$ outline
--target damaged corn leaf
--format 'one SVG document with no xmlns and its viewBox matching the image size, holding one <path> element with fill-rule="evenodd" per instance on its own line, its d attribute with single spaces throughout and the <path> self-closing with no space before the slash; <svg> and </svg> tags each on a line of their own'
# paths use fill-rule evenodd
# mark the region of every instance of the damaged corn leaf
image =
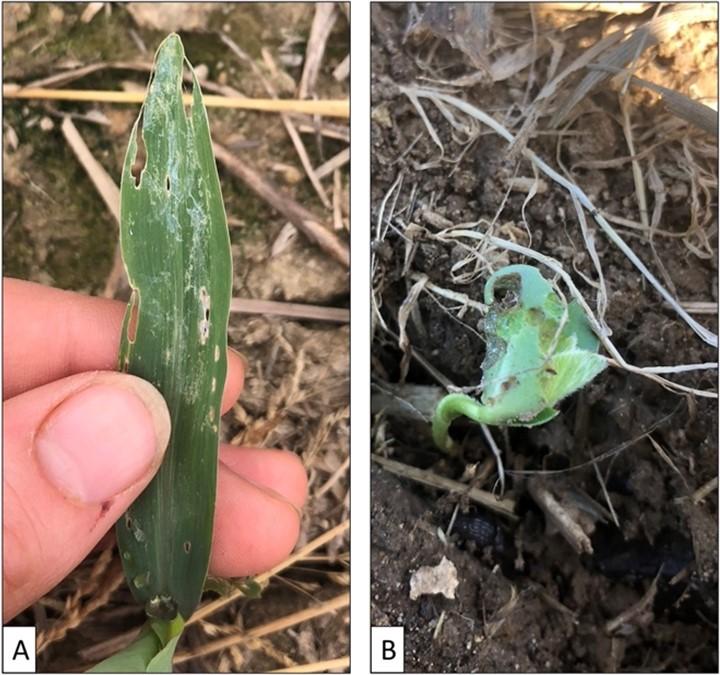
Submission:
<svg viewBox="0 0 720 675">
<path fill-rule="evenodd" d="M 199 601 L 208 569 L 215 502 L 220 405 L 226 374 L 227 327 L 232 280 L 231 259 L 226 219 L 206 114 L 198 81 L 192 73 L 192 103 L 186 111 L 182 98 L 183 67 L 191 68 L 178 35 L 167 36 L 156 53 L 153 74 L 141 112 L 132 130 L 121 181 L 121 250 L 133 294 L 125 316 L 120 354 L 120 369 L 148 380 L 165 396 L 173 425 L 168 449 L 157 475 L 117 524 L 116 530 L 124 570 L 134 597 L 144 605 L 149 617 L 167 622 L 190 616 Z"/>
<path fill-rule="evenodd" d="M 482 395 L 480 403 L 468 395 L 452 393 L 439 402 L 433 418 L 433 438 L 439 447 L 449 450 L 453 447 L 448 432 L 449 424 L 458 416 L 465 416 L 481 424 L 531 427 L 546 423 L 558 414 L 557 403 L 589 382 L 607 367 L 607 360 L 598 353 L 599 344 L 580 306 L 574 301 L 568 304 L 555 292 L 551 284 L 533 267 L 526 265 L 511 265 L 496 271 L 486 282 L 483 299 L 490 308 L 485 320 L 486 354 L 483 363 Z M 498 290 L 504 291 L 504 297 L 495 297 Z"/>
</svg>

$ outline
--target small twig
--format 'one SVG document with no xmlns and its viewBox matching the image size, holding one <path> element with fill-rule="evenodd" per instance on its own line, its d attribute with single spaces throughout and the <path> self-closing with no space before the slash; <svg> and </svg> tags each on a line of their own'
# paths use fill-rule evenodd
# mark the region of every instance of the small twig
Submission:
<svg viewBox="0 0 720 675">
<path fill-rule="evenodd" d="M 340 241 L 335 234 L 320 224 L 320 219 L 292 199 L 282 194 L 266 180 L 227 150 L 224 146 L 214 142 L 213 146 L 216 158 L 232 173 L 243 181 L 257 194 L 289 220 L 306 236 L 346 267 L 350 264 L 349 248 Z"/>
<path fill-rule="evenodd" d="M 322 62 L 327 41 L 338 16 L 334 3 L 316 3 L 314 15 L 306 50 L 303 71 L 297 93 L 299 99 L 304 99 L 313 94 Z"/>
<path fill-rule="evenodd" d="M 677 474 L 688 489 L 689 489 L 688 481 L 672 460 L 672 459 L 661 445 L 649 433 L 647 437 L 654 449 L 665 463 Z"/>
<path fill-rule="evenodd" d="M 282 121 L 289 135 L 309 179 L 324 206 L 329 209 L 331 208 L 331 203 L 317 173 L 313 167 L 306 149 L 298 132 L 289 116 L 285 114 L 281 114 Z"/>
<path fill-rule="evenodd" d="M 113 548 L 108 548 L 103 551 L 94 562 L 89 578 L 74 594 L 67 597 L 63 614 L 49 629 L 38 636 L 37 643 L 37 653 L 44 651 L 51 643 L 63 639 L 69 631 L 78 627 L 84 620 L 88 616 L 97 609 L 107 604 L 112 594 L 123 581 L 124 575 L 121 566 L 118 561 L 113 560 Z M 83 605 L 82 600 L 84 596 L 91 596 Z"/>
<path fill-rule="evenodd" d="M 346 148 L 334 156 L 318 167 L 315 171 L 318 178 L 321 179 L 332 174 L 336 170 L 348 163 L 350 160 L 350 149 Z"/>
<path fill-rule="evenodd" d="M 230 312 L 279 316 L 303 320 L 315 320 L 336 323 L 346 323 L 350 321 L 350 309 L 273 301 L 242 298 L 232 298 L 230 308 Z"/>
<path fill-rule="evenodd" d="M 533 584 L 538 595 L 549 607 L 557 611 L 566 617 L 575 625 L 579 625 L 578 612 L 572 610 L 548 593 L 543 587 L 538 584 L 536 586 Z"/>
<path fill-rule="evenodd" d="M 488 444 L 496 460 L 497 467 L 500 484 L 500 495 L 503 496 L 506 488 L 505 473 L 501 450 L 496 443 L 487 424 L 481 424 L 481 428 Z"/>
<path fill-rule="evenodd" d="M 128 31 L 131 38 L 137 47 L 140 52 L 146 55 L 148 51 L 147 47 L 140 36 L 134 29 L 130 28 Z"/>
<path fill-rule="evenodd" d="M 333 598 L 317 605 L 266 623 L 246 631 L 211 641 L 203 645 L 195 647 L 191 652 L 185 651 L 176 655 L 172 662 L 176 664 L 211 654 L 233 646 L 239 645 L 255 638 L 263 637 L 270 634 L 275 633 L 295 625 L 338 610 L 349 606 L 350 598 L 349 592 L 344 592 Z"/>
<path fill-rule="evenodd" d="M 61 125 L 62 133 L 76 156 L 82 165 L 118 225 L 120 221 L 120 191 L 114 181 L 98 161 L 94 157 L 75 126 L 69 116 L 65 116 Z M 121 255 L 120 247 L 117 243 L 114 255 L 113 267 L 106 280 L 103 296 L 107 298 L 114 298 L 119 288 L 127 278 Z"/>
<path fill-rule="evenodd" d="M 118 652 L 126 647 L 137 638 L 141 630 L 141 627 L 136 627 L 113 637 L 85 648 L 79 649 L 77 653 L 85 663 L 92 662 L 96 662 L 104 659 L 111 654 Z"/>
<path fill-rule="evenodd" d="M 342 206 L 343 197 L 342 176 L 338 168 L 333 171 L 333 195 L 332 199 L 333 205 L 333 226 L 335 231 L 339 231 L 343 229 L 344 225 L 343 220 L 343 204 Z"/>
<path fill-rule="evenodd" d="M 346 520 L 322 534 L 296 551 L 282 562 L 270 570 L 253 578 L 257 583 L 261 585 L 273 577 L 299 561 L 303 560 L 307 555 L 341 535 L 349 528 L 349 520 Z M 197 609 L 187 623 L 189 625 L 206 618 L 235 600 L 243 596 L 242 590 L 237 590 L 224 597 L 219 598 L 204 605 Z"/>
<path fill-rule="evenodd" d="M 435 409 L 447 391 L 443 387 L 428 385 L 420 385 L 405 383 L 398 384 L 373 382 L 372 386 L 373 392 L 371 398 L 371 413 L 376 414 L 382 412 L 389 416 L 409 420 L 421 420 L 429 424 Z M 428 436 L 431 429 L 428 425 Z"/>
<path fill-rule="evenodd" d="M 718 487 L 718 477 L 716 476 L 696 490 L 691 496 L 691 499 L 694 504 L 699 504 L 710 494 L 717 491 Z"/>
<path fill-rule="evenodd" d="M 347 54 L 343 60 L 336 67 L 333 71 L 333 76 L 336 81 L 340 82 L 344 81 L 348 77 L 350 70 L 350 54 Z"/>
<path fill-rule="evenodd" d="M 281 119 L 301 161 L 307 175 L 312 185 L 325 207 L 329 209 L 331 205 L 323 186 L 316 174 L 301 138 L 290 116 L 283 112 Z M 250 67 L 254 74 L 258 78 L 270 97 L 274 100 L 278 99 L 275 87 L 264 76 L 255 62 L 230 38 L 226 34 L 221 34 L 221 39 L 231 50 L 236 56 Z M 319 111 L 314 114 L 323 114 Z"/>
<path fill-rule="evenodd" d="M 438 286 L 427 280 L 425 287 L 428 291 L 457 302 L 464 306 L 470 307 L 485 315 L 488 310 L 488 306 L 481 302 L 474 300 L 465 294 Z M 411 280 L 419 280 L 420 274 L 416 272 L 411 272 L 409 276 Z"/>
<path fill-rule="evenodd" d="M 70 118 L 65 117 L 60 128 L 66 140 L 88 175 L 116 222 L 120 222 L 120 191 L 116 184 L 103 167 L 94 157 Z"/>
<path fill-rule="evenodd" d="M 272 673 L 320 673 L 328 670 L 345 669 L 349 667 L 351 659 L 347 656 L 338 658 L 319 661 L 312 663 L 302 664 L 288 668 L 284 668 L 270 671 Z"/>
<path fill-rule="evenodd" d="M 632 131 L 632 124 L 630 118 L 630 107 L 631 103 L 629 98 L 624 92 L 619 95 L 619 104 L 621 112 L 623 132 L 630 156 L 633 157 L 631 164 L 633 177 L 641 224 L 648 229 L 650 224 L 649 219 L 645 183 L 641 166 L 636 154 Z"/>
<path fill-rule="evenodd" d="M 662 96 L 662 100 L 671 113 L 715 136 L 718 136 L 717 112 L 708 106 L 688 97 L 681 93 L 635 76 L 631 76 L 628 81 L 634 85 L 651 89 Z M 587 69 L 605 71 L 613 73 L 623 73 L 623 69 L 606 65 L 590 64 Z"/>
<path fill-rule="evenodd" d="M 682 305 L 688 312 L 698 314 L 705 314 L 718 315 L 718 305 L 716 302 L 694 301 L 687 301 L 685 302 L 681 302 Z"/>
<path fill-rule="evenodd" d="M 652 611 L 652 604 L 657 591 L 657 585 L 662 568 L 661 568 L 653 580 L 648 589 L 638 602 L 622 612 L 614 618 L 606 622 L 605 627 L 605 632 L 609 635 L 611 635 L 624 625 L 632 623 L 635 619 L 640 617 L 647 610 Z"/>
<path fill-rule="evenodd" d="M 313 499 L 317 499 L 323 495 L 335 485 L 344 475 L 349 467 L 350 459 L 349 454 L 328 479 L 312 496 Z"/>
<path fill-rule="evenodd" d="M 568 467 L 563 469 L 514 470 L 509 470 L 507 473 L 513 476 L 530 476 L 534 475 L 547 476 L 557 476 L 574 472 L 579 471 L 610 458 L 615 457 L 626 450 L 632 447 L 671 419 L 680 408 L 681 404 L 679 404 L 674 411 L 653 422 L 651 425 L 632 438 L 594 456 L 594 451 L 590 452 L 593 458 Z"/>
<path fill-rule="evenodd" d="M 39 88 L 45 89 L 62 86 L 96 72 L 105 69 L 128 70 L 145 73 L 151 73 L 154 67 L 152 62 L 103 61 L 64 71 L 21 85 L 24 89 Z M 221 85 L 209 80 L 199 80 L 203 91 L 230 97 L 246 98 L 242 93 L 227 85 Z M 183 80 L 190 85 L 193 81 L 191 72 L 183 73 Z M 18 86 L 13 83 L 8 86 Z M 131 30 L 131 36 L 135 32 Z"/>
<path fill-rule="evenodd" d="M 372 459 L 390 472 L 409 479 L 438 489 L 465 496 L 489 509 L 494 511 L 512 520 L 518 519 L 514 512 L 515 506 L 515 500 L 508 498 L 497 499 L 492 493 L 476 488 L 471 487 L 466 484 L 443 477 L 430 471 L 424 470 L 373 454 Z"/>
<path fill-rule="evenodd" d="M 610 334 L 611 332 L 606 322 L 605 317 L 608 305 L 608 296 L 602 267 L 595 244 L 594 233 L 589 229 L 583 208 L 580 204 L 575 195 L 572 195 L 573 204 L 576 210 L 582 234 L 588 253 L 597 273 L 598 279 L 597 283 L 596 308 L 598 319 L 606 334 Z"/>
<path fill-rule="evenodd" d="M 426 359 L 420 351 L 409 345 L 408 349 L 410 354 L 425 371 L 437 382 L 443 386 L 447 390 L 454 386 L 453 382 L 436 368 L 435 366 Z M 393 331 L 387 328 L 386 327 L 386 332 L 391 336 L 397 340 L 399 340 L 399 336 Z"/>
<path fill-rule="evenodd" d="M 651 4 L 647 2 L 579 2 L 547 2 L 542 4 L 542 9 L 549 11 L 590 12 L 603 12 L 613 14 L 640 14 L 646 11 Z"/>
<path fill-rule="evenodd" d="M 593 463 L 593 468 L 598 481 L 610 514 L 616 527 L 620 528 L 620 522 L 609 494 L 606 484 L 599 467 L 598 463 Z"/>
<path fill-rule="evenodd" d="M 257 99 L 211 95 L 203 95 L 203 102 L 208 107 L 243 109 L 259 111 L 287 113 L 302 113 L 335 117 L 349 118 L 349 100 L 331 100 Z M 145 92 L 132 92 L 89 90 L 73 90 L 33 88 L 23 88 L 16 85 L 3 85 L 3 98 L 15 99 L 65 100 L 116 103 L 143 103 L 145 99 Z M 192 95 L 183 95 L 183 102 L 187 105 L 192 104 Z"/>
<path fill-rule="evenodd" d="M 579 524 L 575 521 L 564 507 L 555 498 L 546 486 L 543 479 L 535 477 L 528 480 L 528 489 L 535 502 L 541 508 L 548 518 L 558 529 L 564 538 L 573 548 L 579 554 L 585 553 L 592 554 L 593 550 L 591 541 Z"/>
<path fill-rule="evenodd" d="M 296 123 L 296 127 L 300 133 L 309 134 L 315 134 L 319 133 L 326 137 L 350 143 L 350 137 L 349 128 L 344 125 L 327 122 L 320 119 L 318 124 L 314 124 L 311 118 L 305 116 L 293 115 L 293 119 Z"/>
</svg>

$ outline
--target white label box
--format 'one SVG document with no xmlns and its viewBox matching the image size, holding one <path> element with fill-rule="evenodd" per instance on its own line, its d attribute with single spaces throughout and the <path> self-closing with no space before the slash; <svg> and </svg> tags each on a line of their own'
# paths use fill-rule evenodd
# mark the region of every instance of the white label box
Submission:
<svg viewBox="0 0 720 675">
<path fill-rule="evenodd" d="M 404 673 L 404 627 L 371 627 L 371 673 Z"/>
<path fill-rule="evenodd" d="M 32 626 L 11 626 L 3 628 L 3 673 L 36 673 L 36 628 Z"/>
</svg>

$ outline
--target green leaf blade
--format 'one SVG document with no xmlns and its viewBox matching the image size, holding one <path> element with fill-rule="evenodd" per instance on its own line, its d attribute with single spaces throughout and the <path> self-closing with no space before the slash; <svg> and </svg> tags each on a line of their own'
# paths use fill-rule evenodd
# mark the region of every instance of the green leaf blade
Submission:
<svg viewBox="0 0 720 675">
<path fill-rule="evenodd" d="M 227 370 L 227 327 L 232 281 L 230 248 L 225 214 L 200 87 L 193 74 L 193 103 L 187 116 L 182 101 L 183 65 L 187 63 L 179 36 L 171 35 L 161 45 L 156 54 L 154 75 L 140 117 L 133 128 L 121 179 L 121 249 L 137 307 L 136 320 L 131 306 L 126 315 L 121 348 L 120 368 L 150 381 L 165 397 L 173 424 L 167 455 L 155 478 L 116 526 L 124 568 L 133 594 L 151 616 L 169 621 L 178 612 L 187 619 L 199 600 L 208 568 L 215 500 L 218 437 L 221 398 Z M 147 158 L 137 186 L 132 170 L 141 137 Z"/>
<path fill-rule="evenodd" d="M 105 673 L 172 672 L 172 662 L 175 650 L 184 627 L 183 619 L 179 617 L 169 622 L 150 621 L 145 624 L 136 639 L 120 651 L 95 665 L 86 672 Z"/>
<path fill-rule="evenodd" d="M 156 656 L 162 648 L 157 635 L 146 626 L 135 640 L 119 652 L 98 663 L 87 671 L 91 673 L 101 673 L 146 672 L 147 666 Z"/>
</svg>

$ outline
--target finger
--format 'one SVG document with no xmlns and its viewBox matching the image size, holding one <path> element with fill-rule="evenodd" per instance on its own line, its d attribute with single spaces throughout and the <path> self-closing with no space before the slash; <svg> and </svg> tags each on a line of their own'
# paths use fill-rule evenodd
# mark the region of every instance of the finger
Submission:
<svg viewBox="0 0 720 675">
<path fill-rule="evenodd" d="M 4 396 L 10 397 L 75 373 L 96 370 L 116 371 L 121 326 L 124 314 L 123 303 L 104 299 L 85 296 L 14 279 L 4 279 L 3 310 L 3 374 Z"/>
<path fill-rule="evenodd" d="M 8 398 L 70 375 L 93 370 L 116 370 L 121 331 L 125 308 L 122 302 L 87 296 L 8 278 L 4 280 L 3 315 L 3 375 L 4 397 Z M 229 410 L 237 399 L 243 387 L 244 367 L 242 358 L 232 350 L 228 350 L 228 373 L 222 401 L 222 412 Z"/>
<path fill-rule="evenodd" d="M 243 357 L 237 352 L 231 348 L 228 348 L 227 374 L 221 404 L 221 415 L 223 415 L 231 409 L 239 397 L 244 387 L 244 379 L 246 363 Z"/>
<path fill-rule="evenodd" d="M 3 557 L 4 619 L 11 617 L 52 588 L 80 563 L 146 486 L 159 466 L 170 434 L 170 421 L 167 407 L 161 395 L 148 383 L 136 377 L 120 373 L 98 372 L 72 376 L 21 394 L 4 402 L 3 458 L 4 462 L 3 493 Z"/>
<path fill-rule="evenodd" d="M 248 576 L 267 570 L 284 560 L 293 549 L 299 536 L 300 520 L 299 506 L 281 495 L 287 494 L 296 500 L 306 492 L 306 477 L 299 460 L 290 453 L 267 451 L 266 463 L 272 467 L 268 470 L 260 469 L 252 454 L 258 451 L 247 452 L 248 461 L 244 463 L 236 457 L 232 457 L 234 471 L 224 461 L 232 454 L 225 445 L 220 453 L 223 458 L 219 468 L 218 491 L 211 562 L 211 573 L 224 577 Z"/>
<path fill-rule="evenodd" d="M 220 444 L 220 461 L 232 471 L 250 482 L 273 491 L 299 509 L 303 508 L 307 495 L 307 474 L 300 458 L 294 453 L 284 450 L 243 447 L 238 447 L 227 444 Z"/>
</svg>

